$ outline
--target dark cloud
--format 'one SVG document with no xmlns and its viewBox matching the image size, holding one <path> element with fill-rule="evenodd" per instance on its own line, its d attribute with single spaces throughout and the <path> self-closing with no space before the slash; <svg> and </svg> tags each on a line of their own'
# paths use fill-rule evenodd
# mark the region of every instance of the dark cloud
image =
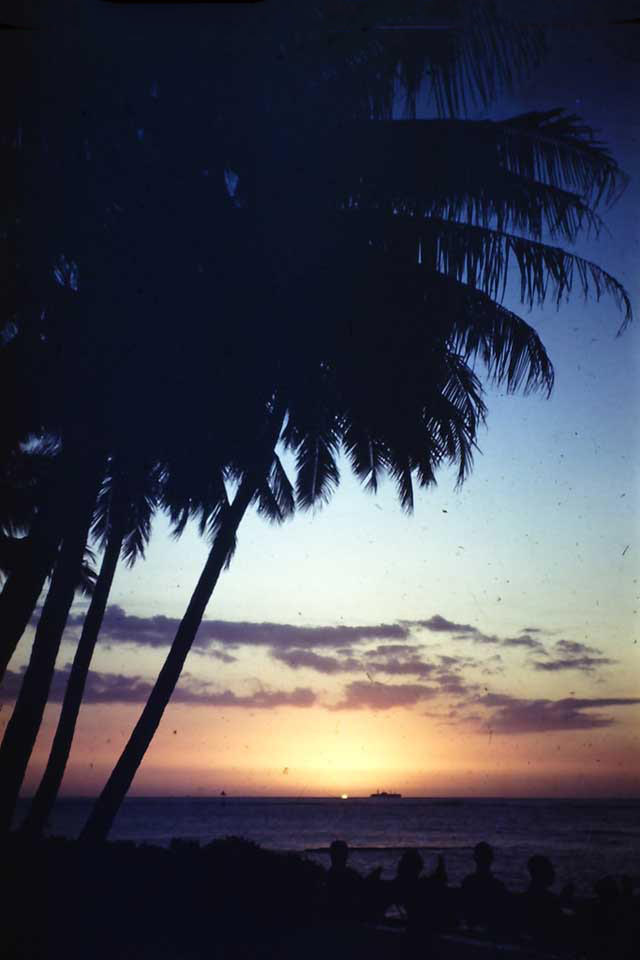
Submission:
<svg viewBox="0 0 640 960">
<path fill-rule="evenodd" d="M 612 665 L 618 661 L 605 657 L 583 656 L 581 657 L 557 658 L 552 660 L 540 661 L 533 661 L 533 668 L 539 671 L 552 672 L 572 670 L 576 670 L 590 673 L 595 671 L 598 667 Z"/>
<path fill-rule="evenodd" d="M 404 640 L 409 634 L 409 626 L 398 624 L 382 624 L 371 626 L 326 626 L 310 627 L 264 622 L 262 623 L 204 620 L 199 628 L 194 644 L 194 649 L 207 650 L 216 645 L 232 647 L 247 646 L 262 646 L 283 649 L 306 647 L 335 649 L 371 640 Z M 163 616 L 141 617 L 128 614 L 119 606 L 110 604 L 105 614 L 101 635 L 106 642 L 131 644 L 156 648 L 167 646 L 172 642 L 180 622 L 177 618 Z M 76 614 L 69 618 L 69 627 L 80 627 L 84 617 Z"/>
<path fill-rule="evenodd" d="M 430 717 L 440 722 L 441 725 L 461 725 L 465 726 L 486 724 L 486 720 L 478 713 L 470 713 L 458 707 L 454 706 L 447 710 L 446 712 L 424 711 L 423 715 Z"/>
<path fill-rule="evenodd" d="M 413 706 L 421 701 L 430 699 L 436 696 L 438 692 L 437 688 L 430 687 L 419 684 L 387 684 L 375 682 L 356 681 L 345 686 L 344 699 L 331 709 L 338 710 L 365 709 L 384 710 L 400 707 Z"/>
<path fill-rule="evenodd" d="M 478 629 L 470 625 L 460 624 L 450 621 L 440 615 L 437 614 L 426 620 L 422 620 L 414 621 L 415 625 L 434 632 L 465 633 L 470 633 L 475 634 Z"/>
<path fill-rule="evenodd" d="M 561 639 L 555 643 L 554 647 L 562 654 L 569 656 L 580 656 L 593 654 L 598 655 L 602 655 L 602 650 L 579 642 L 565 640 Z"/>
<path fill-rule="evenodd" d="M 545 650 L 544 644 L 539 640 L 535 638 L 529 633 L 524 633 L 520 635 L 501 639 L 501 645 L 508 647 L 524 647 L 537 650 L 541 652 Z"/>
<path fill-rule="evenodd" d="M 18 671 L 6 670 L 0 689 L 0 701 L 3 703 L 16 700 L 21 688 L 25 667 Z M 49 701 L 53 703 L 61 703 L 64 696 L 70 665 L 68 664 L 63 671 L 55 670 L 50 690 Z"/>
<path fill-rule="evenodd" d="M 357 626 L 307 626 L 263 622 L 204 620 L 199 628 L 193 647 L 196 652 L 212 656 L 225 664 L 234 661 L 230 652 L 243 646 L 267 648 L 276 659 L 296 669 L 306 666 L 326 674 L 347 672 L 361 668 L 356 659 L 364 643 L 383 641 L 365 654 L 373 659 L 370 669 L 392 675 L 427 677 L 433 668 L 418 655 L 422 644 L 409 642 L 415 629 L 425 629 L 436 633 L 449 634 L 453 640 L 467 640 L 477 644 L 527 648 L 540 654 L 546 652 L 543 644 L 530 634 L 541 631 L 534 627 L 518 636 L 503 638 L 485 634 L 475 626 L 451 621 L 438 613 L 428 619 Z M 166 648 L 173 640 L 180 620 L 162 615 L 144 617 L 128 614 L 118 605 L 110 605 L 105 614 L 101 635 L 104 646 L 124 644 L 150 648 Z M 591 647 L 560 640 L 556 646 L 559 654 L 557 666 L 548 669 L 562 669 L 560 661 L 577 655 L 580 651 L 591 654 Z M 68 628 L 76 631 L 83 624 L 84 613 L 76 612 L 69 619 Z M 469 661 L 456 663 L 456 668 L 474 665 Z M 580 669 L 580 664 L 574 664 L 573 669 Z M 590 669 L 586 662 L 581 669 Z M 547 669 L 536 664 L 535 669 Z"/>
<path fill-rule="evenodd" d="M 221 650 L 211 649 L 208 653 L 209 655 L 218 660 L 225 663 L 229 663 L 236 662 L 238 658 Z"/>
<path fill-rule="evenodd" d="M 459 669 L 464 667 L 475 666 L 477 661 L 472 658 L 454 655 L 439 655 L 438 659 L 441 668 L 450 669 Z"/>
<path fill-rule="evenodd" d="M 281 650 L 271 650 L 272 657 L 293 669 L 308 668 L 324 674 L 332 674 L 342 672 L 352 672 L 362 668 L 361 660 L 351 657 L 340 658 L 326 655 L 317 654 L 310 650 L 297 649 Z"/>
<path fill-rule="evenodd" d="M 316 694 L 309 688 L 298 687 L 290 691 L 285 691 L 261 689 L 251 694 L 243 696 L 228 690 L 217 693 L 208 693 L 198 694 L 196 698 L 181 701 L 178 695 L 175 702 L 193 702 L 205 705 L 231 707 L 246 707 L 254 709 L 272 709 L 282 706 L 309 707 L 314 705 L 317 701 Z"/>
<path fill-rule="evenodd" d="M 415 655 L 418 645 L 402 644 L 389 644 L 385 645 L 380 645 L 373 649 L 374 650 L 367 651 L 367 655 L 382 656 L 384 657 L 389 656 L 393 657 L 407 655 Z"/>
<path fill-rule="evenodd" d="M 413 621 L 410 623 L 415 627 L 420 627 L 436 633 L 450 633 L 453 640 L 469 640 L 475 643 L 486 644 L 501 643 L 500 639 L 496 636 L 483 634 L 476 626 L 468 624 L 462 624 L 451 621 L 440 615 L 437 614 L 428 619 Z"/>
<path fill-rule="evenodd" d="M 307 668 L 328 675 L 358 671 L 370 674 L 381 674 L 426 678 L 436 669 L 433 664 L 427 662 L 416 656 L 398 657 L 387 656 L 377 659 L 370 659 L 368 654 L 364 654 L 362 658 L 354 657 L 346 654 L 340 657 L 317 653 L 308 649 L 294 649 L 284 650 L 272 649 L 271 654 L 274 659 L 294 669 Z M 398 647 L 388 646 L 376 649 L 392 650 L 396 649 L 405 650 L 415 654 L 415 649 L 407 645 L 399 645 Z"/>
<path fill-rule="evenodd" d="M 508 706 L 514 702 L 514 698 L 510 695 L 502 694 L 488 693 L 478 698 L 474 701 L 485 706 L 492 707 L 497 707 Z"/>
<path fill-rule="evenodd" d="M 281 706 L 309 707 L 317 702 L 316 694 L 309 688 L 296 688 L 290 691 L 260 689 L 250 695 L 239 695 L 229 690 L 216 691 L 204 684 L 183 677 L 172 697 L 172 702 L 207 706 L 238 707 L 247 707 L 255 709 L 270 709 Z M 137 676 L 130 677 L 119 674 L 104 673 L 91 671 L 88 675 L 83 702 L 87 704 L 145 704 L 152 689 L 152 684 Z M 64 697 L 70 665 L 61 671 L 55 671 L 50 693 L 49 702 L 60 703 Z M 22 674 L 7 670 L 2 688 L 3 700 L 12 700 L 16 698 L 22 682 Z"/>
<path fill-rule="evenodd" d="M 497 644 L 501 643 L 501 639 L 494 635 L 488 635 L 483 633 L 479 630 L 475 630 L 471 633 L 460 633 L 453 635 L 452 639 L 457 641 L 462 640 L 472 641 L 475 644 Z"/>
<path fill-rule="evenodd" d="M 459 696 L 468 696 L 476 687 L 476 685 L 466 683 L 459 674 L 448 671 L 442 671 L 438 674 L 437 679 L 441 692 Z"/>
<path fill-rule="evenodd" d="M 610 726 L 615 722 L 613 717 L 599 713 L 583 712 L 614 707 L 630 706 L 640 704 L 640 698 L 602 698 L 584 699 L 568 698 L 556 701 L 543 699 L 533 700 L 522 699 L 500 694 L 488 694 L 473 701 L 489 708 L 497 708 L 490 717 L 487 724 L 496 733 L 511 734 L 536 733 L 602 728 Z"/>
<path fill-rule="evenodd" d="M 366 669 L 371 673 L 384 673 L 388 675 L 397 675 L 416 676 L 421 678 L 425 678 L 432 674 L 435 668 L 433 664 L 424 661 L 416 657 L 411 657 L 406 659 L 390 658 L 380 661 L 366 661 Z"/>
<path fill-rule="evenodd" d="M 574 670 L 591 673 L 600 667 L 614 665 L 617 661 L 604 656 L 601 649 L 578 642 L 566 640 L 559 640 L 554 645 L 552 658 L 544 661 L 533 661 L 532 666 L 539 671 L 552 672 Z"/>
</svg>

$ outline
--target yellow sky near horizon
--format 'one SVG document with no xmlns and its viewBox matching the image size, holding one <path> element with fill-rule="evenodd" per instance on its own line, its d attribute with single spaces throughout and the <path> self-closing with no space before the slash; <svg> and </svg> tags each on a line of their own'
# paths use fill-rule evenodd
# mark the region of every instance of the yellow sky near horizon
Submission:
<svg viewBox="0 0 640 960">
<path fill-rule="evenodd" d="M 131 795 L 217 795 L 221 790 L 238 795 L 309 796 L 367 795 L 377 789 L 395 790 L 409 796 L 640 796 L 640 740 L 637 726 L 621 718 L 623 710 L 608 710 L 620 720 L 614 727 L 520 735 L 499 733 L 444 723 L 424 708 L 394 708 L 382 711 L 357 710 L 333 711 L 318 707 L 278 707 L 268 711 L 173 704 L 169 707 L 133 785 Z M 79 732 L 62 789 L 63 796 L 94 795 L 101 789 L 138 715 L 138 706 L 91 705 L 83 708 Z M 59 711 L 50 706 L 22 793 L 29 795 L 36 788 Z"/>
</svg>

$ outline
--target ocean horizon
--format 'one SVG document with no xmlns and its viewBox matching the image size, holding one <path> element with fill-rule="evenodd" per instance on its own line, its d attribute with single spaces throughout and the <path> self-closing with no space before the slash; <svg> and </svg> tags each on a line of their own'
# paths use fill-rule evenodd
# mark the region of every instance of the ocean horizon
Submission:
<svg viewBox="0 0 640 960">
<path fill-rule="evenodd" d="M 392 877 L 402 851 L 410 847 L 420 850 L 428 873 L 435 865 L 438 854 L 444 856 L 450 883 L 456 885 L 473 869 L 472 850 L 481 839 L 495 847 L 495 873 L 514 891 L 527 888 L 527 859 L 538 852 L 550 857 L 556 868 L 556 889 L 571 881 L 580 895 L 591 895 L 595 881 L 608 874 L 627 875 L 640 880 L 640 798 L 574 798 L 428 797 L 374 798 L 370 796 L 337 797 L 222 795 L 209 796 L 133 796 L 126 798 L 110 833 L 109 840 L 169 846 L 175 838 L 203 844 L 228 836 L 241 837 L 268 849 L 300 853 L 328 866 L 328 847 L 335 838 L 345 839 L 351 848 L 350 864 L 364 873 L 380 865 L 384 877 Z M 48 834 L 76 838 L 88 816 L 94 797 L 61 797 L 52 813 Z M 28 808 L 29 798 L 21 798 L 14 823 L 17 827 Z"/>
</svg>

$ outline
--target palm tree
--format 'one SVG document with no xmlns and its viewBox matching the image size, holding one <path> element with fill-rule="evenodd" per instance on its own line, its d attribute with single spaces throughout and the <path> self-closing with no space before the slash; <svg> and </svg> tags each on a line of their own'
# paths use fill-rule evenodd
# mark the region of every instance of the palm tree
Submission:
<svg viewBox="0 0 640 960">
<path fill-rule="evenodd" d="M 0 336 L 0 377 L 4 402 L 16 412 L 0 450 L 0 468 L 4 474 L 11 471 L 12 458 L 23 459 L 25 450 L 40 451 L 49 461 L 32 493 L 35 498 L 29 507 L 28 544 L 12 545 L 7 578 L 0 595 L 0 622 L 2 629 L 0 661 L 6 667 L 32 616 L 44 586 L 58 557 L 66 525 L 75 521 L 77 501 L 71 493 L 70 476 L 83 469 L 86 437 L 91 435 L 90 429 L 85 433 L 79 424 L 82 401 L 77 394 L 72 396 L 70 368 L 78 356 L 69 342 L 51 335 L 51 317 L 40 311 L 36 320 L 27 308 L 24 323 L 10 325 L 6 337 Z M 67 424 L 72 418 L 75 422 L 63 437 L 61 427 L 66 418 Z M 25 503 L 18 508 L 24 512 Z M 2 380 L 4 372 L 10 375 Z"/>
<path fill-rule="evenodd" d="M 100 630 L 118 561 L 121 553 L 129 567 L 142 556 L 151 534 L 151 521 L 157 505 L 160 477 L 157 465 L 150 470 L 143 464 L 124 461 L 112 461 L 98 500 L 92 532 L 104 548 L 103 560 L 91 602 L 87 612 L 71 669 L 63 702 L 47 765 L 22 827 L 22 832 L 31 836 L 40 836 L 44 830 L 57 796 L 69 756 L 89 668 Z"/>
<path fill-rule="evenodd" d="M 7 832 L 10 828 L 18 795 L 40 726 L 50 687 L 60 643 L 78 581 L 96 501 L 105 466 L 101 450 L 85 449 L 84 469 L 78 469 L 69 482 L 69 493 L 74 501 L 74 508 L 68 519 L 62 544 L 36 630 L 32 651 L 16 704 L 6 728 L 0 751 L 0 772 L 3 788 L 0 798 L 0 831 Z"/>
<path fill-rule="evenodd" d="M 281 521 L 293 512 L 296 501 L 303 509 L 328 499 L 339 480 L 337 456 L 344 447 L 361 482 L 374 492 L 383 472 L 395 478 L 403 508 L 412 510 L 414 477 L 422 487 L 434 483 L 436 467 L 447 461 L 457 465 L 461 482 L 469 471 L 477 428 L 485 414 L 481 386 L 467 361 L 486 354 L 493 365 L 493 375 L 509 389 L 551 387 L 553 371 L 536 333 L 522 321 L 479 293 L 466 301 L 467 292 L 442 278 L 441 304 L 450 309 L 441 319 L 441 337 L 417 329 L 413 317 L 398 313 L 398 376 L 392 380 L 379 377 L 373 366 L 389 361 L 370 340 L 361 352 L 336 350 L 338 359 L 320 361 L 315 353 L 281 374 L 281 394 L 269 404 L 262 444 L 252 444 L 247 454 L 254 459 L 243 465 L 241 450 L 226 475 L 237 482 L 236 496 L 228 504 L 221 469 L 219 481 L 207 484 L 200 493 L 187 499 L 181 489 L 199 490 L 203 475 L 213 476 L 198 464 L 180 465 L 165 495 L 179 533 L 190 516 L 199 516 L 201 529 L 214 537 L 209 556 L 165 662 L 139 720 L 80 836 L 89 843 L 104 839 L 162 717 L 223 567 L 230 561 L 239 524 L 252 502 L 269 519 Z M 275 451 L 278 439 L 296 454 L 297 480 L 295 493 Z M 469 312 L 474 311 L 477 322 L 470 332 Z M 356 315 L 356 322 L 365 323 L 365 316 Z"/>
<path fill-rule="evenodd" d="M 230 168 L 235 171 L 238 213 L 271 272 L 269 291 L 275 302 L 273 336 L 279 349 L 269 404 L 270 422 L 250 449 L 240 443 L 236 460 L 221 462 L 215 491 L 191 505 L 214 537 L 210 554 L 150 698 L 82 833 L 84 840 L 104 840 L 168 703 L 218 577 L 230 555 L 240 521 L 253 502 L 271 516 L 277 488 L 287 492 L 285 515 L 291 511 L 290 484 L 273 459 L 278 438 L 296 454 L 296 501 L 302 509 L 327 499 L 339 481 L 338 454 L 344 449 L 358 477 L 373 492 L 384 472 L 395 480 L 403 507 L 412 509 L 414 483 L 429 487 L 443 461 L 456 464 L 460 483 L 470 468 L 477 429 L 485 414 L 481 384 L 472 368 L 477 360 L 506 390 L 552 389 L 553 368 L 534 328 L 499 304 L 511 265 L 519 271 L 523 303 L 543 302 L 551 294 L 559 304 L 576 281 L 584 292 L 610 292 L 630 319 L 629 301 L 620 285 L 603 270 L 548 241 L 574 241 L 582 229 L 598 229 L 597 204 L 614 196 L 624 182 L 617 165 L 587 127 L 558 111 L 519 117 L 500 123 L 455 120 L 470 84 L 493 95 L 501 75 L 498 69 L 473 72 L 451 29 L 437 39 L 406 49 L 379 39 L 346 38 L 352 57 L 322 54 L 311 72 L 308 63 L 316 48 L 297 37 L 280 47 L 287 67 L 273 80 L 263 113 L 247 103 L 242 120 L 253 110 L 256 140 L 248 146 L 228 135 Z M 428 64 L 444 118 L 436 121 L 390 121 L 400 66 L 411 113 Z M 229 473 L 239 482 L 234 499 L 228 504 L 221 480 Z M 328 111 L 329 95 L 340 80 L 342 96 L 335 114 Z M 270 53 L 261 34 L 257 74 Z M 251 153 L 260 156 L 260 167 L 252 167 Z M 303 112 L 292 111 L 290 104 L 304 103 Z M 371 10 L 384 4 L 351 5 Z M 467 164 L 471 150 L 479 163 Z"/>
<path fill-rule="evenodd" d="M 0 747 L 0 775 L 4 787 L 0 796 L 0 833 L 9 830 L 18 795 L 44 713 L 59 647 L 73 597 L 81 577 L 89 530 L 107 462 L 111 439 L 100 428 L 104 381 L 100 379 L 100 364 L 91 361 L 97 348 L 77 303 L 72 302 L 70 286 L 54 275 L 45 285 L 50 294 L 49 310 L 33 312 L 33 304 L 27 304 L 16 329 L 0 351 L 3 362 L 12 355 L 21 374 L 13 384 L 13 401 L 19 413 L 13 444 L 48 442 L 59 448 L 47 484 L 43 484 L 37 512 L 29 531 L 30 547 L 28 562 L 15 568 L 7 580 L 0 601 L 5 655 L 13 651 L 30 619 L 47 576 L 53 571 L 20 691 Z"/>
<path fill-rule="evenodd" d="M 165 494 L 165 503 L 173 518 L 177 535 L 181 532 L 191 516 L 199 516 L 201 531 L 209 534 L 213 541 L 208 557 L 170 650 L 145 707 L 81 835 L 85 841 L 92 842 L 106 835 L 163 715 L 203 617 L 206 606 L 224 567 L 228 565 L 236 546 L 236 532 L 244 515 L 251 504 L 256 503 L 260 511 L 271 519 L 280 522 L 290 515 L 294 508 L 293 492 L 275 451 L 282 429 L 286 408 L 281 399 L 274 397 L 266 404 L 261 424 L 254 423 L 258 439 L 249 449 L 249 456 L 230 465 L 209 460 L 203 473 L 201 463 L 195 469 L 182 458 L 176 465 L 176 470 Z M 224 479 L 238 484 L 233 500 L 229 501 Z M 186 481 L 189 485 L 190 494 L 186 496 L 181 492 Z"/>
<path fill-rule="evenodd" d="M 0 581 L 10 577 L 34 562 L 34 549 L 31 531 L 48 493 L 51 472 L 55 467 L 55 447 L 42 443 L 37 446 L 14 452 L 7 458 L 0 483 L 2 509 L 0 513 Z M 77 589 L 86 596 L 91 596 L 96 581 L 93 552 L 86 546 Z M 3 637 L 4 643 L 0 649 L 0 684 L 17 645 L 16 637 L 11 634 L 11 643 L 8 637 Z M 47 578 L 51 576 L 53 567 L 47 573 Z"/>
<path fill-rule="evenodd" d="M 20 412 L 19 422 L 2 448 L 2 455 L 23 443 L 50 436 L 61 450 L 42 506 L 31 525 L 32 561 L 13 568 L 0 599 L 0 616 L 8 660 L 31 617 L 47 575 L 58 557 L 19 698 L 0 749 L 3 795 L 0 807 L 0 830 L 7 830 L 43 713 L 70 601 L 69 578 L 83 530 L 85 541 L 104 465 L 109 457 L 145 436 L 151 461 L 156 462 L 167 438 L 184 433 L 182 421 L 189 418 L 193 404 L 210 404 L 223 413 L 227 380 L 221 375 L 228 363 L 223 354 L 227 348 L 214 326 L 193 318 L 190 334 L 198 339 L 200 367 L 186 372 L 178 357 L 185 348 L 179 338 L 158 336 L 157 304 L 147 313 L 137 305 L 140 281 L 131 267 L 130 238 L 118 232 L 118 225 L 108 224 L 108 254 L 87 244 L 95 256 L 57 257 L 52 281 L 42 248 L 46 247 L 33 210 L 31 231 L 38 240 L 36 265 L 22 271 L 35 283 L 25 284 L 25 299 L 0 344 L 0 367 L 21 372 L 3 383 L 3 398 Z M 223 450 L 226 441 L 252 413 L 256 385 L 264 379 L 264 355 L 256 342 L 251 365 L 244 355 L 242 372 L 253 376 L 255 390 L 237 398 L 234 422 L 215 430 L 216 449 Z M 184 289 L 181 276 L 177 283 L 167 282 L 162 307 L 179 315 L 184 306 L 179 299 Z M 136 308 L 135 326 L 116 298 L 124 293 Z M 137 238 L 140 215 L 133 201 L 131 216 L 125 225 Z M 197 390 L 217 370 L 210 357 L 219 352 L 216 386 Z M 80 212 L 80 229 L 90 221 L 84 206 Z M 104 211 L 98 208 L 95 220 L 100 235 Z M 221 215 L 229 215 L 226 190 L 219 188 L 227 208 Z M 56 223 L 74 222 L 74 217 L 63 215 Z M 229 246 L 229 236 L 218 241 L 221 249 Z M 82 228 L 74 241 L 82 247 Z M 238 309 L 239 292 L 231 309 Z M 192 347 L 185 330 L 184 343 Z M 47 277 L 43 283 L 36 268 Z"/>
<path fill-rule="evenodd" d="M 62 470 L 59 471 L 50 491 L 50 498 L 45 500 L 31 527 L 28 546 L 12 544 L 9 548 L 12 556 L 7 557 L 8 563 L 5 570 L 8 575 L 0 596 L 0 622 L 2 626 L 2 646 L 1 661 L 3 674 L 30 620 L 47 579 L 54 565 L 62 538 L 62 531 L 66 514 L 60 509 L 63 496 L 61 488 Z"/>
</svg>

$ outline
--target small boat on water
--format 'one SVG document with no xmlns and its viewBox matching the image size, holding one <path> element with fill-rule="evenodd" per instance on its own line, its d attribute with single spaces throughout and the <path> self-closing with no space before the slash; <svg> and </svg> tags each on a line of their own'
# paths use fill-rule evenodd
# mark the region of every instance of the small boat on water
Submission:
<svg viewBox="0 0 640 960">
<path fill-rule="evenodd" d="M 401 798 L 402 795 L 399 793 L 380 791 L 379 790 L 374 793 L 370 794 L 370 798 L 381 799 L 394 799 Z"/>
</svg>

